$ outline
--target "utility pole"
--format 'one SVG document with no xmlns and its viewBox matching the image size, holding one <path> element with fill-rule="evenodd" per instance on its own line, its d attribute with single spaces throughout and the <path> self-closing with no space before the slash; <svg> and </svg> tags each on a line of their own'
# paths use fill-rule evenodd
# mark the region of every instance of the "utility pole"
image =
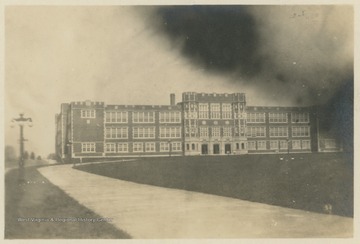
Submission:
<svg viewBox="0 0 360 244">
<path fill-rule="evenodd" d="M 12 119 L 12 123 L 17 124 L 20 128 L 20 140 L 19 138 L 20 146 L 20 151 L 19 164 L 19 168 L 23 168 L 24 166 L 24 141 L 26 141 L 24 138 L 24 126 L 27 125 L 30 127 L 32 127 L 32 119 L 30 118 L 24 118 L 24 114 L 20 112 L 20 116 L 21 117 Z"/>
</svg>

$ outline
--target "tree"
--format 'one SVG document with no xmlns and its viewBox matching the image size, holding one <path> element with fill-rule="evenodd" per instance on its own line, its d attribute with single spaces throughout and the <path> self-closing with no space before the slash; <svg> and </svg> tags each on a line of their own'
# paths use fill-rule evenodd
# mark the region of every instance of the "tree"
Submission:
<svg viewBox="0 0 360 244">
<path fill-rule="evenodd" d="M 35 160 L 35 153 L 33 152 L 31 152 L 30 157 L 30 159 Z"/>
<path fill-rule="evenodd" d="M 56 159 L 56 154 L 54 153 L 50 153 L 47 157 L 47 159 L 57 160 Z"/>
<path fill-rule="evenodd" d="M 29 159 L 29 154 L 26 150 L 23 155 L 23 158 L 26 159 L 24 160 Z"/>
<path fill-rule="evenodd" d="M 41 160 L 42 159 L 40 155 L 37 157 L 37 160 Z"/>
<path fill-rule="evenodd" d="M 15 148 L 13 146 L 7 145 L 5 147 L 5 161 L 9 161 L 8 162 L 12 161 L 16 161 L 17 158 Z"/>
</svg>

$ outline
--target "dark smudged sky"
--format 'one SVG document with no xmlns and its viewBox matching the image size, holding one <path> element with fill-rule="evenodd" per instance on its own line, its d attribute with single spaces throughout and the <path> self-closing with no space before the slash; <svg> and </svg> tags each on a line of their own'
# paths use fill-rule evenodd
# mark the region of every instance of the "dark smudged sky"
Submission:
<svg viewBox="0 0 360 244">
<path fill-rule="evenodd" d="M 240 84 L 249 83 L 273 96 L 283 96 L 299 105 L 316 104 L 328 101 L 343 84 L 345 79 L 351 79 L 353 72 L 352 40 L 353 34 L 352 9 L 348 7 L 302 6 L 298 7 L 280 6 L 178 6 L 158 8 L 157 13 L 161 18 L 159 28 L 179 46 L 184 57 L 210 72 L 220 73 L 233 77 L 233 81 Z"/>
<path fill-rule="evenodd" d="M 296 105 L 320 105 L 320 111 L 324 118 L 331 118 L 323 123 L 323 128 L 333 133 L 346 141 L 352 141 L 353 107 L 353 8 L 348 6 L 197 6 L 168 6 L 157 8 L 156 12 L 157 20 L 156 24 L 162 34 L 171 39 L 175 48 L 179 49 L 184 58 L 210 73 L 221 74 L 231 78 L 232 82 L 242 85 L 250 85 L 258 90 L 259 95 L 272 99 Z"/>
</svg>

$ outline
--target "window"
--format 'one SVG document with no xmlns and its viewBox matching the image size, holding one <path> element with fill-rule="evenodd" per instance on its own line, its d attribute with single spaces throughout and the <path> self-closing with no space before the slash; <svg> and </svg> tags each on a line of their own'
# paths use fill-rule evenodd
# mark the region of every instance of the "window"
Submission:
<svg viewBox="0 0 360 244">
<path fill-rule="evenodd" d="M 116 151 L 116 144 L 114 143 L 106 143 L 105 146 L 105 152 L 111 153 L 115 153 Z"/>
<path fill-rule="evenodd" d="M 308 123 L 309 121 L 309 113 L 292 113 L 291 116 L 292 123 Z"/>
<path fill-rule="evenodd" d="M 246 143 L 248 143 L 248 149 L 251 150 L 256 150 L 256 142 L 254 141 L 250 141 Z"/>
<path fill-rule="evenodd" d="M 232 128 L 230 127 L 223 127 L 223 137 L 232 137 Z"/>
<path fill-rule="evenodd" d="M 197 112 L 185 112 L 185 119 L 197 119 Z"/>
<path fill-rule="evenodd" d="M 189 151 L 190 149 L 190 145 L 188 144 L 186 144 L 186 150 Z"/>
<path fill-rule="evenodd" d="M 292 136 L 295 137 L 309 137 L 310 135 L 310 127 L 308 126 L 296 126 L 292 127 Z"/>
<path fill-rule="evenodd" d="M 193 142 L 192 146 L 192 150 L 195 150 L 195 144 Z"/>
<path fill-rule="evenodd" d="M 118 112 L 114 111 L 109 111 L 111 112 L 105 112 L 105 122 L 108 123 L 127 123 L 128 121 L 128 113 L 125 111 Z"/>
<path fill-rule="evenodd" d="M 160 150 L 161 152 L 168 151 L 169 151 L 169 142 L 160 142 Z"/>
<path fill-rule="evenodd" d="M 211 131 L 212 129 L 212 135 L 210 136 L 215 137 L 220 137 L 220 127 L 212 127 Z"/>
<path fill-rule="evenodd" d="M 270 137 L 288 137 L 288 127 L 284 126 L 280 126 L 282 127 L 271 127 L 269 128 L 270 132 Z"/>
<path fill-rule="evenodd" d="M 120 127 L 122 128 L 117 128 L 118 139 L 119 138 L 124 138 L 124 139 L 128 138 L 128 128 L 126 127 Z"/>
<path fill-rule="evenodd" d="M 247 116 L 247 122 L 250 123 L 265 123 L 265 113 L 248 113 Z"/>
<path fill-rule="evenodd" d="M 133 143 L 133 152 L 143 152 L 143 143 Z"/>
<path fill-rule="evenodd" d="M 257 141 L 257 146 L 258 148 L 256 149 L 261 150 L 266 150 L 266 141 Z"/>
<path fill-rule="evenodd" d="M 210 106 L 211 119 L 220 119 L 220 104 L 216 103 L 212 103 Z"/>
<path fill-rule="evenodd" d="M 145 145 L 145 151 L 148 152 L 155 152 L 156 148 L 155 150 L 155 142 L 146 142 Z"/>
<path fill-rule="evenodd" d="M 192 134 L 198 133 L 197 132 L 197 128 L 195 127 L 190 127 L 190 130 Z"/>
<path fill-rule="evenodd" d="M 292 140 L 292 148 L 295 149 L 301 149 L 301 147 L 300 140 Z"/>
<path fill-rule="evenodd" d="M 172 146 L 171 149 L 173 151 L 182 151 L 182 143 L 180 142 L 172 142 L 171 145 Z"/>
<path fill-rule="evenodd" d="M 181 136 L 181 127 L 160 127 L 160 138 L 180 138 Z"/>
<path fill-rule="evenodd" d="M 269 113 L 269 123 L 287 123 L 288 121 L 287 113 Z"/>
<path fill-rule="evenodd" d="M 208 130 L 209 132 L 209 128 L 207 127 L 200 127 L 200 137 L 208 137 L 209 135 Z"/>
<path fill-rule="evenodd" d="M 153 138 L 155 138 L 155 127 L 133 127 L 133 138 L 136 139 Z"/>
<path fill-rule="evenodd" d="M 154 112 L 133 112 L 133 123 L 154 123 Z"/>
<path fill-rule="evenodd" d="M 270 143 L 270 149 L 279 149 L 279 145 L 277 140 L 271 140 Z"/>
<path fill-rule="evenodd" d="M 96 151 L 96 148 L 95 143 L 83 143 L 81 144 L 82 146 L 82 153 L 92 153 Z"/>
<path fill-rule="evenodd" d="M 265 137 L 266 133 L 266 127 L 260 126 L 248 126 L 246 127 L 247 133 L 247 137 Z"/>
<path fill-rule="evenodd" d="M 208 104 L 206 103 L 200 103 L 199 106 L 199 119 L 208 119 L 209 117 L 209 111 Z"/>
<path fill-rule="evenodd" d="M 310 145 L 310 140 L 302 140 L 302 149 L 310 149 L 311 148 Z"/>
<path fill-rule="evenodd" d="M 280 143 L 280 149 L 288 149 L 288 141 L 286 140 L 281 140 Z"/>
<path fill-rule="evenodd" d="M 81 118 L 94 118 L 96 117 L 96 113 L 95 110 L 87 109 L 85 110 L 81 110 Z"/>
<path fill-rule="evenodd" d="M 127 139 L 128 137 L 128 127 L 106 127 L 105 132 L 105 138 L 108 139 Z"/>
<path fill-rule="evenodd" d="M 328 149 L 331 148 L 337 148 L 336 140 L 334 139 L 325 139 L 320 141 L 323 141 L 324 147 Z"/>
<path fill-rule="evenodd" d="M 181 113 L 177 111 L 170 111 L 168 112 L 160 112 L 159 115 L 159 119 L 160 123 L 180 123 L 181 121 Z"/>
<path fill-rule="evenodd" d="M 128 152 L 128 143 L 118 143 L 118 152 L 120 153 L 124 153 Z"/>
<path fill-rule="evenodd" d="M 222 104 L 222 118 L 225 119 L 231 119 L 232 115 L 232 113 L 231 104 Z"/>
</svg>

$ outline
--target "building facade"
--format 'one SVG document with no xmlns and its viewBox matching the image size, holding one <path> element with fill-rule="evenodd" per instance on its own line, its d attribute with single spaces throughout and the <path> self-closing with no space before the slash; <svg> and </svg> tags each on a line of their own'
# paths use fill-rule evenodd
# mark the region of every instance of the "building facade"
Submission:
<svg viewBox="0 0 360 244">
<path fill-rule="evenodd" d="M 183 112 L 184 140 L 184 155 L 206 155 L 243 154 L 248 153 L 247 147 L 246 126 L 246 101 L 244 93 L 224 94 L 215 94 L 187 92 L 183 93 L 181 105 Z"/>
<path fill-rule="evenodd" d="M 306 152 L 318 151 L 319 146 L 316 119 L 316 114 L 311 107 L 272 107 L 246 106 L 246 97 L 244 93 L 225 94 L 185 92 L 182 96 L 182 101 L 175 105 L 175 94 L 170 94 L 170 105 L 107 105 L 102 102 L 96 102 L 90 101 L 65 103 L 61 105 L 61 113 L 56 115 L 56 153 L 64 161 L 81 160 L 91 158 L 108 158 L 131 157 L 207 155 L 227 155 L 255 153 L 273 153 Z"/>
</svg>

